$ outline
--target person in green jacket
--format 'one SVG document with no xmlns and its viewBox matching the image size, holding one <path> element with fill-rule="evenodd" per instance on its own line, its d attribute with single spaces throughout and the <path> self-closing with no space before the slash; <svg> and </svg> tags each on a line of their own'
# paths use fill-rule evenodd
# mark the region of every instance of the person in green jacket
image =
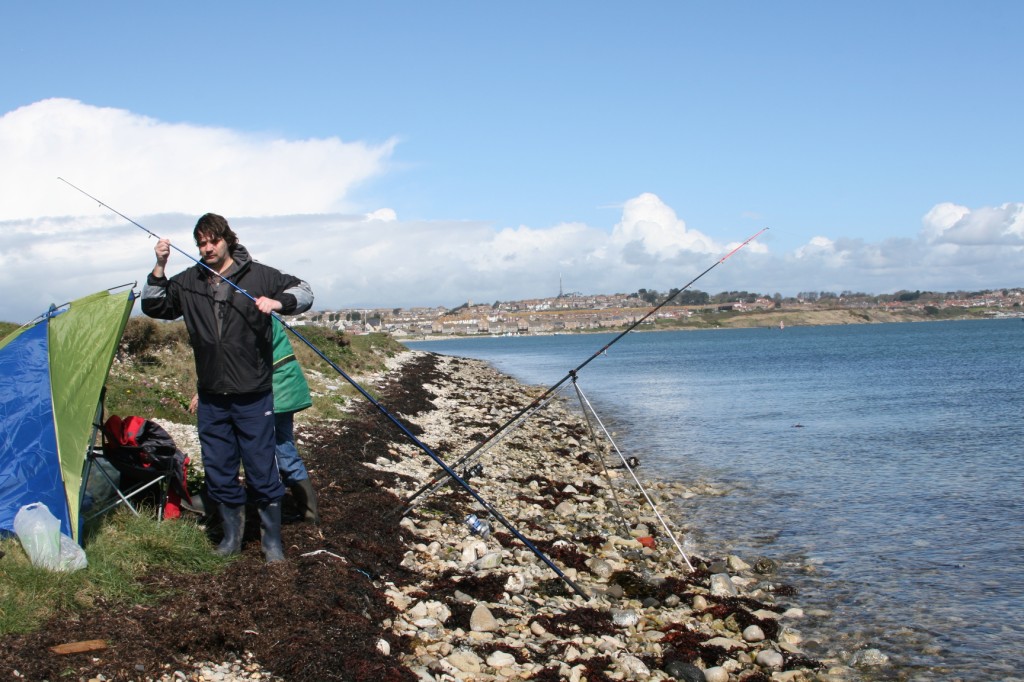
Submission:
<svg viewBox="0 0 1024 682">
<path fill-rule="evenodd" d="M 297 450 L 294 440 L 294 414 L 313 405 L 308 383 L 296 358 L 287 333 L 280 321 L 275 318 L 273 324 L 273 388 L 277 462 L 283 484 L 289 488 L 304 518 L 316 525 L 320 523 L 317 495 L 309 479 L 309 474 Z"/>
</svg>

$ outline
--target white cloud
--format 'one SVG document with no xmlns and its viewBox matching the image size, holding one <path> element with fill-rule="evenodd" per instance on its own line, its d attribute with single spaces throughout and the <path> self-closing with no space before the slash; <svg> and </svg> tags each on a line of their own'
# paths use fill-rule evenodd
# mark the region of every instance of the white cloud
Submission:
<svg viewBox="0 0 1024 682">
<path fill-rule="evenodd" d="M 56 179 L 60 176 L 128 215 L 167 212 L 203 213 L 212 210 L 228 215 L 277 215 L 298 212 L 309 213 L 351 210 L 345 199 L 353 186 L 384 173 L 396 141 L 374 146 L 359 142 L 346 143 L 336 138 L 289 140 L 236 132 L 229 129 L 163 122 L 119 109 L 95 107 L 68 99 L 48 99 L 14 110 L 0 117 L 0 152 L 4 161 L 0 170 L 0 220 L 67 215 L 97 215 L 102 209 Z"/>
<path fill-rule="evenodd" d="M 1024 234 L 1024 203 L 972 208 L 941 203 L 925 213 L 918 235 L 872 243 L 842 235 L 817 236 L 789 254 L 771 252 L 772 234 L 787 229 L 779 224 L 718 268 L 715 264 L 748 234 L 732 234 L 721 241 L 691 227 L 657 196 L 646 192 L 623 203 L 620 221 L 609 229 L 578 223 L 500 228 L 484 221 L 404 221 L 390 208 L 357 206 L 351 200 L 352 187 L 386 173 L 395 142 L 374 146 L 331 139 L 295 141 L 157 121 L 119 110 L 98 108 L 67 100 L 46 100 L 0 117 L 0 219 L 0 320 L 25 321 L 57 304 L 109 287 L 143 279 L 152 266 L 154 240 L 142 230 L 56 181 L 58 175 L 69 178 L 192 256 L 195 252 L 190 233 L 197 217 L 209 209 L 225 215 L 255 258 L 310 281 L 316 294 L 316 308 L 437 306 L 557 295 L 560 279 L 567 291 L 607 293 L 680 287 L 705 270 L 707 274 L 693 286 L 706 291 L 741 290 L 789 295 L 802 291 L 859 291 L 878 293 L 907 289 L 955 290 L 1018 285 Z M 168 268 L 175 273 L 192 262 L 176 251 Z"/>
<path fill-rule="evenodd" d="M 924 217 L 922 223 L 922 235 L 931 243 L 941 238 L 942 233 L 950 228 L 971 212 L 968 208 L 948 202 L 935 205 Z"/>
<path fill-rule="evenodd" d="M 397 220 L 397 214 L 393 209 L 387 208 L 379 209 L 366 214 L 367 219 L 372 220 L 378 220 L 384 222 L 393 222 Z"/>
<path fill-rule="evenodd" d="M 675 256 L 682 251 L 711 254 L 721 250 L 722 246 L 716 245 L 708 236 L 693 230 L 688 230 L 684 221 L 678 218 L 674 210 L 666 205 L 655 194 L 645 193 L 626 202 L 623 211 L 622 219 L 613 230 L 610 246 L 626 251 L 640 252 L 656 260 Z"/>
<path fill-rule="evenodd" d="M 795 250 L 793 255 L 797 261 L 812 261 L 833 269 L 838 269 L 847 266 L 849 262 L 857 257 L 857 252 L 862 245 L 858 243 L 852 243 L 838 244 L 835 240 L 822 236 L 816 236 L 806 244 L 799 247 Z"/>
<path fill-rule="evenodd" d="M 1005 203 L 997 207 L 985 207 L 974 210 L 949 203 L 936 205 L 923 219 L 922 234 L 932 243 L 941 243 L 964 246 L 996 246 L 1012 244 L 1024 245 L 1024 203 Z"/>
</svg>

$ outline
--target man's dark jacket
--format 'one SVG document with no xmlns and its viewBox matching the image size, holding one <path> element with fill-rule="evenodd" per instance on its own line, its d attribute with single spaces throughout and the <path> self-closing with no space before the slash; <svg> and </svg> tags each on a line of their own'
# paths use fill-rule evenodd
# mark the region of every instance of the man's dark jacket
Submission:
<svg viewBox="0 0 1024 682">
<path fill-rule="evenodd" d="M 227 395 L 272 391 L 273 357 L 271 317 L 259 311 L 252 300 L 229 284 L 221 282 L 218 288 L 229 287 L 215 300 L 214 289 L 209 282 L 211 271 L 203 265 L 198 264 L 170 278 L 148 276 L 141 303 L 142 312 L 154 318 L 172 320 L 183 316 L 194 352 L 199 391 Z M 253 261 L 242 244 L 235 244 L 230 252 L 237 268 L 228 278 L 255 299 L 263 296 L 280 301 L 284 306 L 278 313 L 286 315 L 302 312 L 311 306 L 312 296 L 300 311 L 296 295 L 311 291 L 306 283 L 298 278 Z"/>
</svg>

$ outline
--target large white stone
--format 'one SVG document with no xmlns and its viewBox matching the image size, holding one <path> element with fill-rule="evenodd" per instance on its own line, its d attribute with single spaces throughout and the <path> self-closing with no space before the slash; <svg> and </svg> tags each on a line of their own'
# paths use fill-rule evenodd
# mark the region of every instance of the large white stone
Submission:
<svg viewBox="0 0 1024 682">
<path fill-rule="evenodd" d="M 640 659 L 632 655 L 623 655 L 618 661 L 617 667 L 625 674 L 627 679 L 642 679 L 650 676 L 650 670 Z"/>
<path fill-rule="evenodd" d="M 591 573 L 597 577 L 603 579 L 609 578 L 613 573 L 613 568 L 609 562 L 599 557 L 591 557 L 585 562 Z"/>
<path fill-rule="evenodd" d="M 718 636 L 720 637 L 713 637 L 705 642 L 706 645 L 717 646 L 725 649 L 728 651 L 735 649 L 745 649 L 746 645 L 742 642 L 730 638 Z"/>
<path fill-rule="evenodd" d="M 474 609 L 471 615 L 470 622 L 470 629 L 475 632 L 492 632 L 498 630 L 499 624 L 490 611 L 484 604 L 478 604 Z"/>
<path fill-rule="evenodd" d="M 710 582 L 710 591 L 713 596 L 737 596 L 738 592 L 736 587 L 727 573 L 719 573 L 711 575 Z"/>
<path fill-rule="evenodd" d="M 704 670 L 705 682 L 728 682 L 729 678 L 729 673 L 724 668 L 717 666 Z"/>
<path fill-rule="evenodd" d="M 765 620 L 768 619 L 772 620 L 776 620 L 780 618 L 780 616 L 777 612 L 766 609 L 758 609 L 752 613 L 753 616 L 761 620 Z"/>
<path fill-rule="evenodd" d="M 503 588 L 512 595 L 520 594 L 525 590 L 526 584 L 526 577 L 521 573 L 516 572 L 509 575 Z"/>
<path fill-rule="evenodd" d="M 474 570 L 487 570 L 496 568 L 502 564 L 502 556 L 501 552 L 493 551 L 495 552 L 488 552 L 475 561 L 472 565 Z"/>
<path fill-rule="evenodd" d="M 436 601 L 426 602 L 427 614 L 441 623 L 446 622 L 451 615 L 451 610 L 446 604 Z"/>
<path fill-rule="evenodd" d="M 411 600 L 408 596 L 394 589 L 390 589 L 384 593 L 388 601 L 397 611 L 402 612 L 409 608 Z"/>
<path fill-rule="evenodd" d="M 408 610 L 406 615 L 411 619 L 418 619 L 428 617 L 428 609 L 426 603 L 421 600 Z"/>
<path fill-rule="evenodd" d="M 470 649 L 460 648 L 453 652 L 448 656 L 444 660 L 459 671 L 473 673 L 477 673 L 481 672 L 482 666 L 482 661 L 479 656 Z"/>
<path fill-rule="evenodd" d="M 496 669 L 510 666 L 516 663 L 516 658 L 507 652 L 500 651 L 496 651 L 491 653 L 486 660 L 487 665 Z"/>
<path fill-rule="evenodd" d="M 742 636 L 745 641 L 750 642 L 762 642 L 765 638 L 765 632 L 757 625 L 751 625 L 743 630 Z"/>
<path fill-rule="evenodd" d="M 554 510 L 557 515 L 566 518 L 573 517 L 576 513 L 577 508 L 575 504 L 569 500 L 565 500 L 557 505 Z"/>
<path fill-rule="evenodd" d="M 780 652 L 769 649 L 759 651 L 755 659 L 757 664 L 769 670 L 777 670 L 781 669 L 784 663 L 784 658 Z"/>
</svg>

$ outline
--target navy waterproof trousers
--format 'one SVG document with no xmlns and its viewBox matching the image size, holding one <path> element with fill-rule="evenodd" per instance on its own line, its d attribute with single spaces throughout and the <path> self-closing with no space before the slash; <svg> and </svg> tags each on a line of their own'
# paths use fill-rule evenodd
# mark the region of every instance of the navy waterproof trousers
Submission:
<svg viewBox="0 0 1024 682">
<path fill-rule="evenodd" d="M 200 392 L 197 413 L 198 428 L 208 492 L 213 501 L 230 505 L 242 504 L 246 502 L 259 503 L 276 500 L 284 496 L 285 488 L 282 484 L 275 456 L 275 423 L 272 391 L 263 393 L 236 395 L 219 395 Z M 239 481 L 239 464 L 244 466 L 245 488 Z"/>
</svg>

